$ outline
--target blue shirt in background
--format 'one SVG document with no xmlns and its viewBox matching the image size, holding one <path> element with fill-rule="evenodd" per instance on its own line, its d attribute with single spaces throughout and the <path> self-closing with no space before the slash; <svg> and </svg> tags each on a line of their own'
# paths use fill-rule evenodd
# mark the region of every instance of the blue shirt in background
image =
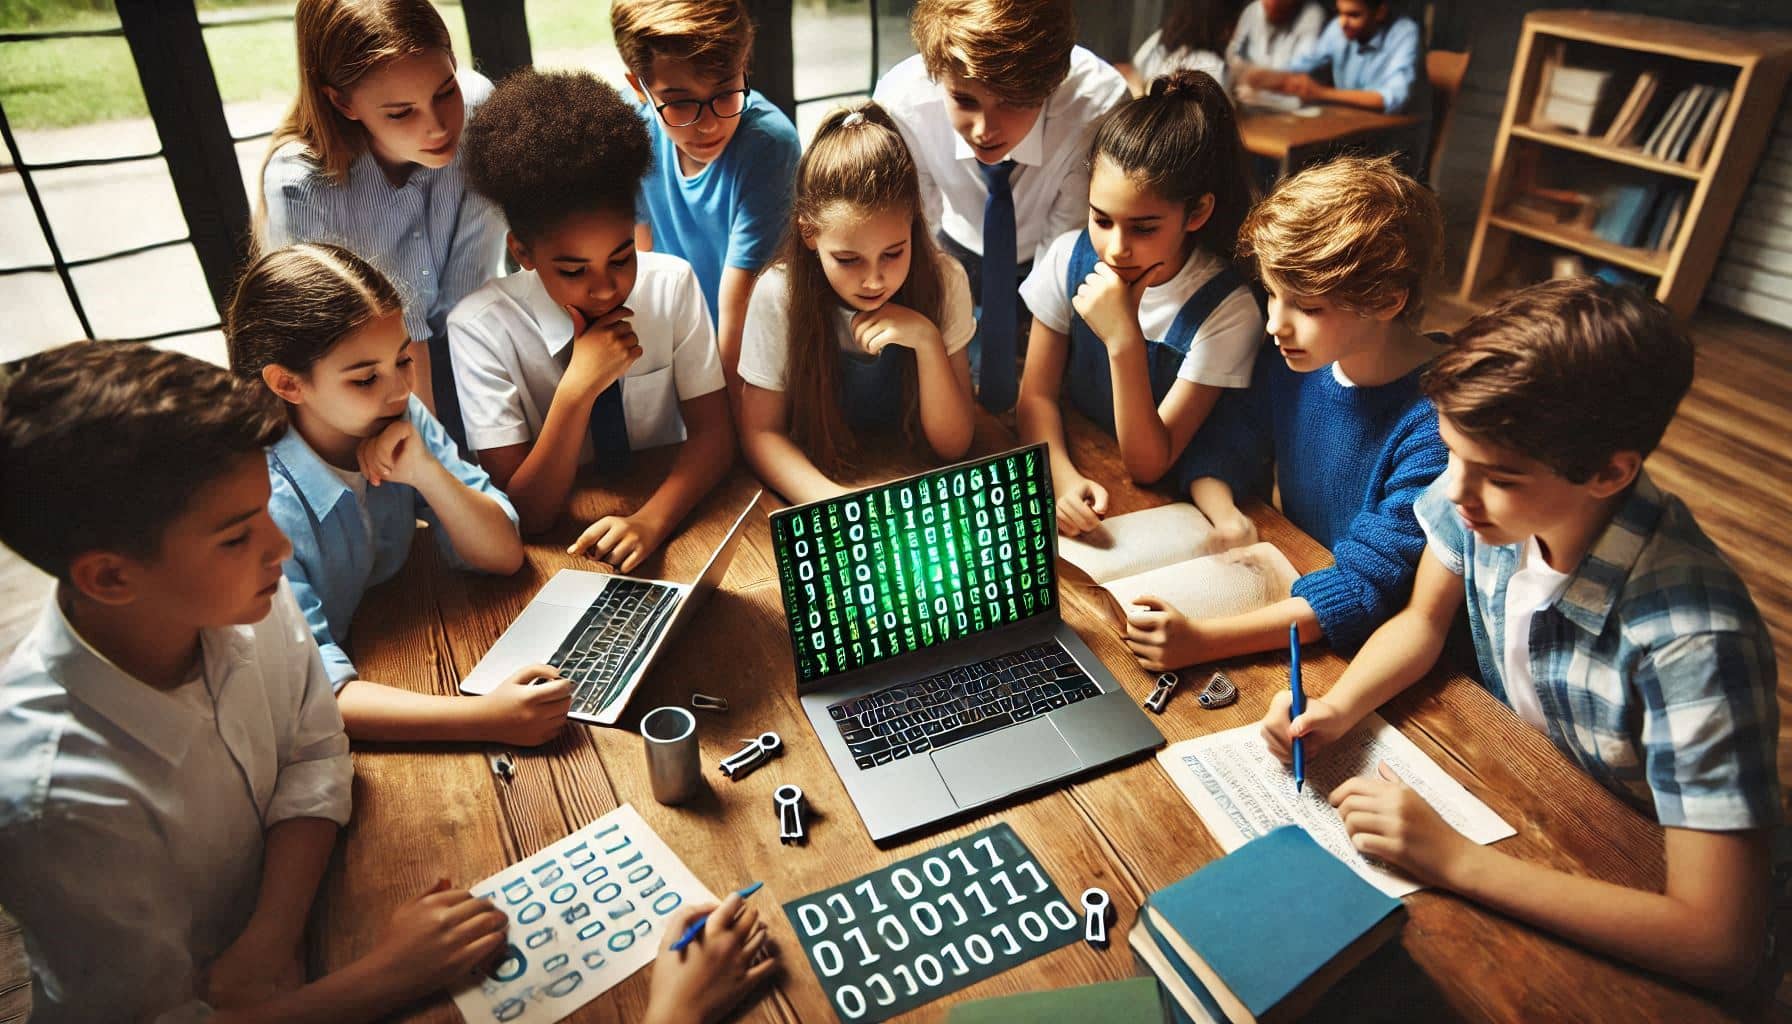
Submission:
<svg viewBox="0 0 1792 1024">
<path fill-rule="evenodd" d="M 419 517 L 431 526 L 439 549 L 452 566 L 466 567 L 432 509 L 412 486 L 394 482 L 365 487 L 365 518 L 354 488 L 307 444 L 295 428 L 266 451 L 272 487 L 269 512 L 293 545 L 293 554 L 282 567 L 319 648 L 332 686 L 338 690 L 358 673 L 343 647 L 361 597 L 369 587 L 390 579 L 404 564 Z M 514 525 L 519 518 L 510 502 L 481 468 L 462 460 L 443 427 L 413 394 L 407 416 L 435 459 L 463 484 L 498 501 Z"/>
<path fill-rule="evenodd" d="M 770 261 L 788 225 L 792 199 L 791 190 L 801 149 L 793 122 L 757 91 L 752 91 L 733 137 L 717 158 L 692 177 L 681 174 L 677 149 L 651 102 L 644 102 L 638 107 L 652 138 L 654 165 L 640 191 L 636 217 L 651 226 L 654 250 L 683 258 L 693 266 L 713 320 L 717 318 L 720 280 L 725 266 L 758 272 Z"/>
<path fill-rule="evenodd" d="M 1416 177 L 1422 177 L 1430 146 L 1431 98 L 1420 27 L 1413 19 L 1401 17 L 1379 27 L 1364 40 L 1347 40 L 1337 19 L 1331 20 L 1314 46 L 1294 59 L 1288 70 L 1309 75 L 1327 68 L 1336 89 L 1373 91 L 1381 95 L 1383 113 L 1418 115 L 1416 125 L 1384 133 L 1384 151 L 1410 154 L 1402 168 Z"/>
</svg>

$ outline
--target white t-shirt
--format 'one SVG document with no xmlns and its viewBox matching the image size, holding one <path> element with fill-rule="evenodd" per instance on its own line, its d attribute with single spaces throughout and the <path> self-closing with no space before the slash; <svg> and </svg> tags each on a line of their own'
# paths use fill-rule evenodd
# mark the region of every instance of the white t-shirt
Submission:
<svg viewBox="0 0 1792 1024">
<path fill-rule="evenodd" d="M 1227 70 L 1224 56 L 1211 51 L 1182 48 L 1170 53 L 1164 49 L 1160 30 L 1152 33 L 1134 54 L 1132 61 L 1135 71 L 1148 88 L 1154 79 L 1184 68 L 1206 72 L 1224 89 L 1227 85 Z"/>
<path fill-rule="evenodd" d="M 1036 258 L 1056 235 L 1082 223 L 1087 215 L 1089 176 L 1086 153 L 1099 118 L 1127 99 L 1125 80 L 1105 61 L 1082 46 L 1073 47 L 1067 77 L 1047 99 L 1030 132 L 1014 146 L 1007 158 L 1018 164 L 1009 177 L 1016 212 L 1016 257 L 1022 262 Z M 944 88 L 930 79 L 920 55 L 900 62 L 878 81 L 873 98 L 892 115 L 915 159 L 927 223 L 972 252 L 983 253 L 982 228 L 988 188 L 973 150 L 951 126 Z"/>
<path fill-rule="evenodd" d="M 368 537 L 373 537 L 373 528 L 372 519 L 367 500 L 369 482 L 364 474 L 357 470 L 347 470 L 326 463 L 327 468 L 342 481 L 354 496 L 362 525 Z"/>
<path fill-rule="evenodd" d="M 571 358 L 572 318 L 550 298 L 536 271 L 491 280 L 461 302 L 449 315 L 447 331 L 469 444 L 477 451 L 530 442 L 539 435 L 558 385 Z M 625 301 L 643 354 L 631 365 L 623 380 L 623 402 L 630 447 L 639 450 L 684 441 L 686 433 L 678 403 L 720 390 L 724 382 L 714 331 L 697 278 L 687 261 L 664 253 L 641 252 L 635 286 Z M 581 445 L 580 463 L 592 459 L 591 443 L 587 437 Z"/>
<path fill-rule="evenodd" d="M 1539 730 L 1547 732 L 1547 726 L 1532 673 L 1529 640 L 1533 618 L 1538 611 L 1552 604 L 1566 588 L 1571 574 L 1557 572 L 1543 557 L 1538 540 L 1533 536 L 1524 543 L 1518 567 L 1507 583 L 1503 647 L 1504 683 L 1508 701 L 1521 718 Z"/>
<path fill-rule="evenodd" d="M 739 371 L 744 381 L 762 389 L 781 392 L 786 389 L 789 338 L 787 273 L 782 265 L 774 264 L 759 277 L 751 295 L 743 331 Z M 967 275 L 962 266 L 949 255 L 938 254 L 943 293 L 940 332 L 948 356 L 967 347 L 976 329 Z M 857 311 L 841 306 L 836 313 L 835 341 L 842 351 L 862 354 L 852 335 L 851 321 Z"/>
<path fill-rule="evenodd" d="M 1220 302 L 1197 330 L 1194 341 L 1177 374 L 1179 379 L 1218 387 L 1241 388 L 1249 386 L 1256 355 L 1266 333 L 1264 313 L 1249 289 L 1241 286 Z M 1060 334 L 1068 334 L 1074 310 L 1065 286 L 1068 269 L 1081 228 L 1058 237 L 1022 284 L 1020 293 L 1037 322 Z M 1140 328 L 1147 339 L 1163 339 L 1186 301 L 1224 268 L 1220 260 L 1196 248 L 1172 280 L 1146 288 L 1140 303 Z"/>
<path fill-rule="evenodd" d="M 1327 16 L 1320 4 L 1311 2 L 1305 4 L 1290 23 L 1284 26 L 1271 25 L 1263 12 L 1261 0 L 1254 0 L 1241 13 L 1226 53 L 1227 61 L 1238 60 L 1273 69 L 1286 69 L 1302 54 L 1316 43 L 1327 23 Z"/>
</svg>

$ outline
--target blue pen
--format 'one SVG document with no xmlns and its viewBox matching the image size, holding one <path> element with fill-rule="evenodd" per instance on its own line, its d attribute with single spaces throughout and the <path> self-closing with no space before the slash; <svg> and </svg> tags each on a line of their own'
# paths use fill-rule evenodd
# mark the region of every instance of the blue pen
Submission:
<svg viewBox="0 0 1792 1024">
<path fill-rule="evenodd" d="M 675 952 L 682 951 L 702 933 L 709 916 L 705 914 L 692 923 L 670 948 Z M 746 887 L 738 890 L 738 894 L 743 900 L 758 891 L 764 883 L 760 881 L 755 881 Z"/>
<path fill-rule="evenodd" d="M 1291 697 L 1290 714 L 1291 721 L 1304 713 L 1305 701 L 1301 680 L 1300 643 L 1297 623 L 1290 623 L 1289 636 L 1291 661 L 1290 674 Z M 1294 737 L 1292 741 L 1292 767 L 1298 793 L 1302 791 L 1304 780 L 1304 761 L 1302 738 Z"/>
</svg>

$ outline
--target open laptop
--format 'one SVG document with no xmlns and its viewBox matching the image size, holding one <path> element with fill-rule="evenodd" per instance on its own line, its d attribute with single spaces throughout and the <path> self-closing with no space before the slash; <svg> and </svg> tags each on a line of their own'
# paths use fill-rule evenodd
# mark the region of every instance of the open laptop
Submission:
<svg viewBox="0 0 1792 1024">
<path fill-rule="evenodd" d="M 1059 614 L 1055 512 L 1046 447 L 1034 445 L 773 513 L 772 540 L 796 665 L 800 701 L 872 837 L 881 840 L 1162 744 L 1160 733 Z"/>
<path fill-rule="evenodd" d="M 688 584 L 574 570 L 559 570 L 459 685 L 464 693 L 482 694 L 490 691 L 520 666 L 541 661 L 555 666 L 576 685 L 570 717 L 603 724 L 614 724 L 673 633 L 696 616 L 698 609 L 726 574 L 745 522 L 763 492 L 755 492 L 694 582 Z"/>
</svg>

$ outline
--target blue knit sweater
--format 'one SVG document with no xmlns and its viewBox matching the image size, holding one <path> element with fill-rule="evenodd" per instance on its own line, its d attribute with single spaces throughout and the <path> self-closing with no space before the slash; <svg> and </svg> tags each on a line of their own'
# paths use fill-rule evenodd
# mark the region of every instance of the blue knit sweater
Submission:
<svg viewBox="0 0 1792 1024">
<path fill-rule="evenodd" d="M 1438 433 L 1435 410 L 1419 389 L 1422 367 L 1393 382 L 1379 387 L 1345 387 L 1328 368 L 1303 374 L 1290 370 L 1272 345 L 1266 344 L 1258 357 L 1249 389 L 1227 391 L 1180 466 L 1183 490 L 1196 478 L 1212 476 L 1227 482 L 1240 500 L 1253 495 L 1268 501 L 1272 477 L 1280 489 L 1282 510 L 1291 522 L 1332 550 L 1336 565 L 1302 576 L 1292 590 L 1310 603 L 1329 643 L 1341 652 L 1353 653 L 1381 623 L 1405 606 L 1425 539 L 1412 511 L 1413 502 L 1446 467 L 1447 453 Z"/>
</svg>

